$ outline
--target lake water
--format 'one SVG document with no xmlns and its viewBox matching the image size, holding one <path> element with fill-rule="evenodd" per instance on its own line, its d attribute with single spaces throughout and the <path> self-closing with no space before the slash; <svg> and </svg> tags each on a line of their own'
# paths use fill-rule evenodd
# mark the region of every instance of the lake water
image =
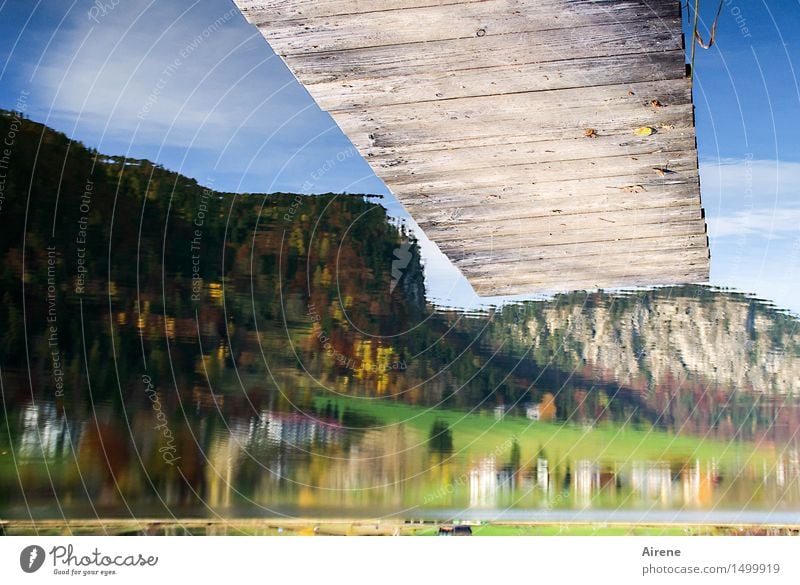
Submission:
<svg viewBox="0 0 800 585">
<path fill-rule="evenodd" d="M 235 195 L 215 193 L 146 162 L 93 161 L 93 154 L 49 133 L 34 173 L 32 156 L 17 158 L 4 204 L 0 245 L 3 256 L 2 414 L 0 426 L 0 518 L 336 516 L 459 519 L 797 521 L 800 510 L 800 454 L 796 432 L 800 421 L 800 335 L 794 315 L 741 292 L 694 285 L 622 292 L 578 292 L 466 311 L 436 306 L 427 300 L 425 273 L 416 239 L 373 199 L 353 196 Z"/>
</svg>

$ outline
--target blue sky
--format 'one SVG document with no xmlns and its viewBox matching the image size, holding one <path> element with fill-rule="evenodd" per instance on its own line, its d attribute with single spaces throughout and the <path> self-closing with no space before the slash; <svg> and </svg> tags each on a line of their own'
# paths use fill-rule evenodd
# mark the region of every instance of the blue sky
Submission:
<svg viewBox="0 0 800 585">
<path fill-rule="evenodd" d="M 709 50 L 697 50 L 695 66 L 696 72 L 694 93 L 703 203 L 707 214 L 712 255 L 712 283 L 754 293 L 794 312 L 800 312 L 800 297 L 796 290 L 800 282 L 800 110 L 800 1 L 724 0 L 715 45 Z M 701 14 L 707 27 L 717 8 L 717 0 L 703 0 Z M 686 27 L 687 40 L 692 37 Z"/>
<path fill-rule="evenodd" d="M 105 153 L 151 159 L 218 189 L 241 192 L 348 192 L 389 194 L 326 113 L 320 111 L 255 29 L 247 24 L 229 0 L 143 0 L 67 1 L 0 0 L 0 107 L 14 108 L 20 95 L 26 95 L 27 114 Z M 800 219 L 800 0 L 724 0 L 715 47 L 697 52 L 695 98 L 703 200 L 707 213 L 712 249 L 712 283 L 752 293 L 799 313 Z M 429 291 L 434 301 L 469 307 L 479 302 L 457 270 L 422 235 Z M 717 0 L 701 0 L 701 19 L 707 27 L 716 10 Z M 394 215 L 405 217 L 401 206 L 389 197 L 386 204 Z"/>
</svg>

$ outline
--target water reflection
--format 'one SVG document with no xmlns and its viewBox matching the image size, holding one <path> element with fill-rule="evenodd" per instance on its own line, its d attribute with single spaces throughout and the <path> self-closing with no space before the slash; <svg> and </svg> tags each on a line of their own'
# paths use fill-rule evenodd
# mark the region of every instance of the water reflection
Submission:
<svg viewBox="0 0 800 585">
<path fill-rule="evenodd" d="M 578 292 L 471 313 L 434 307 L 425 300 L 424 269 L 412 236 L 369 197 L 216 194 L 145 161 L 125 166 L 115 158 L 93 164 L 93 154 L 49 130 L 35 170 L 32 152 L 42 128 L 30 123 L 18 144 L 29 142 L 31 157 L 15 157 L 8 185 L 33 185 L 31 212 L 25 224 L 25 194 L 7 195 L 3 210 L 12 220 L 0 235 L 3 256 L 2 393 L 5 410 L 0 436 L 0 516 L 129 515 L 399 514 L 419 517 L 453 511 L 567 514 L 624 510 L 796 510 L 800 502 L 798 451 L 800 340 L 796 317 L 743 294 L 694 285 L 627 292 Z M 83 213 L 77 204 L 89 176 L 95 185 L 86 237 L 77 245 L 73 234 Z M 45 205 L 54 189 L 53 166 L 66 169 L 59 188 L 65 194 L 55 219 Z M 399 249 L 408 263 L 392 266 Z"/>
<path fill-rule="evenodd" d="M 172 512 L 196 515 L 207 505 L 221 515 L 245 508 L 256 514 L 276 512 L 316 514 L 357 513 L 361 509 L 390 513 L 403 511 L 421 517 L 442 509 L 672 509 L 795 509 L 800 503 L 800 454 L 795 447 L 778 454 L 764 453 L 739 460 L 603 460 L 526 454 L 526 436 L 520 435 L 520 454 L 502 444 L 487 454 L 462 450 L 456 429 L 455 453 L 444 455 L 431 451 L 423 434 L 404 426 L 354 430 L 337 419 L 316 420 L 302 415 L 267 411 L 246 419 L 225 414 L 227 426 L 203 437 L 211 420 L 200 419 L 176 435 L 204 441 L 193 454 L 184 440 L 178 468 L 159 465 L 154 437 L 140 413 L 131 421 L 131 434 L 125 427 L 88 420 L 71 431 L 66 414 L 57 415 L 53 405 L 29 405 L 19 416 L 19 443 L 15 452 L 21 481 L 33 512 L 50 510 L 56 497 L 62 508 L 80 510 L 97 507 L 152 509 L 159 501 Z M 10 516 L 25 515 L 19 501 L 5 501 L 4 510 Z M 486 416 L 487 429 L 494 422 Z"/>
</svg>

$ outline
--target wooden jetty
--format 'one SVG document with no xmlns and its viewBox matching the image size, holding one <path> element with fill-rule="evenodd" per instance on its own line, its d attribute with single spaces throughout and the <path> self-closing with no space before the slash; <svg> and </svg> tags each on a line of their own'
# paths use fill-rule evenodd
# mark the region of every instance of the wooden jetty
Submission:
<svg viewBox="0 0 800 585">
<path fill-rule="evenodd" d="M 434 243 L 454 262 L 480 295 L 492 295 L 707 281 L 709 269 L 708 239 L 701 205 L 691 88 L 686 69 L 679 0 L 234 0 L 249 22 L 255 25 L 321 107 L 328 112 Z"/>
</svg>

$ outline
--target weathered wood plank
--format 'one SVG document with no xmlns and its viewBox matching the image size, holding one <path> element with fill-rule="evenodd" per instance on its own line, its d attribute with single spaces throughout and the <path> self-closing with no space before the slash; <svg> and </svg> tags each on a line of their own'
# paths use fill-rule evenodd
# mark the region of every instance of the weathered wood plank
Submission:
<svg viewBox="0 0 800 585">
<path fill-rule="evenodd" d="M 663 225 L 657 224 L 639 224 L 634 231 L 629 225 L 622 231 L 613 229 L 613 224 L 579 230 L 543 232 L 538 232 L 536 240 L 528 239 L 533 236 L 524 233 L 500 236 L 489 235 L 471 238 L 464 232 L 461 239 L 456 238 L 449 240 L 436 241 L 439 248 L 458 265 L 461 259 L 471 253 L 490 252 L 498 258 L 511 255 L 527 246 L 548 246 L 557 247 L 562 245 L 581 244 L 602 251 L 605 242 L 620 240 L 643 239 L 658 237 L 670 237 L 678 239 L 693 236 L 701 236 L 706 233 L 702 226 L 698 227 L 696 219 L 682 222 L 670 222 Z M 435 228 L 430 231 L 439 235 Z"/>
<path fill-rule="evenodd" d="M 540 217 L 549 216 L 554 218 L 556 214 L 593 213 L 609 211 L 629 211 L 684 206 L 699 208 L 700 201 L 697 195 L 682 189 L 672 196 L 663 194 L 619 193 L 612 196 L 607 195 L 557 198 L 551 197 L 540 199 L 530 198 L 517 203 L 502 202 L 487 203 L 476 205 L 429 206 L 425 208 L 413 208 L 416 218 L 425 225 L 455 224 L 520 220 L 530 217 Z"/>
<path fill-rule="evenodd" d="M 593 128 L 599 137 L 617 136 L 624 137 L 634 137 L 635 128 L 650 127 L 657 129 L 686 123 L 686 116 L 691 114 L 692 107 L 687 105 L 673 107 L 655 116 L 643 108 L 616 108 L 619 116 L 611 119 L 603 112 L 581 111 L 571 112 L 572 118 L 545 118 L 538 121 L 524 118 L 516 126 L 513 120 L 499 121 L 498 125 L 506 129 L 505 133 L 490 135 L 493 130 L 488 127 L 481 136 L 480 129 L 474 130 L 475 122 L 468 120 L 464 122 L 464 132 L 460 134 L 456 131 L 426 132 L 420 129 L 419 134 L 424 134 L 428 141 L 414 141 L 415 130 L 400 125 L 370 132 L 366 127 L 360 132 L 354 130 L 350 140 L 371 161 L 372 157 L 386 157 L 390 160 L 397 159 L 398 154 L 407 156 L 413 153 L 425 154 L 435 151 L 467 149 L 493 145 L 512 148 L 516 145 L 550 141 L 571 141 L 584 139 L 586 129 Z M 626 152 L 625 147 L 621 145 L 620 152 Z"/>
<path fill-rule="evenodd" d="M 638 184 L 645 188 L 647 193 L 660 193 L 673 194 L 682 190 L 692 195 L 699 200 L 698 171 L 683 171 L 676 177 L 671 176 L 660 177 L 649 172 L 641 176 L 596 177 L 578 180 L 570 179 L 548 183 L 496 186 L 489 188 L 464 188 L 450 189 L 442 188 L 434 194 L 420 197 L 415 186 L 399 186 L 394 192 L 415 215 L 417 207 L 446 208 L 460 204 L 467 207 L 471 205 L 516 204 L 551 205 L 551 201 L 575 198 L 591 198 L 602 195 L 613 197 Z"/>
<path fill-rule="evenodd" d="M 275 21 L 354 14 L 365 14 L 377 11 L 396 10 L 429 6 L 457 6 L 464 3 L 485 1 L 483 0 L 323 0 L 295 0 L 291 2 L 284 0 L 236 0 L 237 5 L 248 20 L 268 18 Z"/>
<path fill-rule="evenodd" d="M 607 157 L 651 155 L 663 152 L 685 152 L 694 148 L 694 129 L 664 130 L 649 137 L 637 137 L 632 132 L 622 135 L 598 135 L 594 139 L 581 134 L 580 138 L 531 142 L 418 152 L 413 151 L 389 155 L 385 154 L 370 157 L 370 164 L 381 172 L 385 179 L 392 180 L 396 177 L 408 177 L 411 173 L 421 181 L 428 175 L 441 175 L 476 169 L 496 169 L 507 166 L 540 164 L 587 159 L 599 159 Z"/>
<path fill-rule="evenodd" d="M 662 241 L 665 247 L 658 247 L 659 242 L 654 242 L 651 248 L 641 245 L 634 249 L 621 244 L 616 248 L 609 248 L 607 253 L 533 258 L 523 255 L 500 261 L 495 257 L 486 257 L 473 265 L 459 266 L 462 272 L 477 286 L 489 285 L 493 290 L 518 283 L 536 283 L 538 288 L 552 290 L 548 285 L 558 285 L 556 290 L 563 290 L 563 282 L 574 281 L 576 286 L 569 288 L 584 288 L 589 281 L 595 287 L 610 286 L 609 277 L 628 276 L 663 278 L 665 273 L 670 275 L 689 272 L 702 276 L 703 270 L 708 270 L 708 261 L 705 243 L 699 240 L 696 246 L 677 246 L 671 242 Z M 619 285 L 630 286 L 637 283 L 629 282 Z"/>
<path fill-rule="evenodd" d="M 522 255 L 523 247 L 518 248 L 519 255 L 515 256 L 512 251 L 485 256 L 483 260 L 472 264 L 464 264 L 459 260 L 459 267 L 465 274 L 484 279 L 509 276 L 508 282 L 513 282 L 515 274 L 542 281 L 564 278 L 568 279 L 575 274 L 592 274 L 594 278 L 602 277 L 607 271 L 632 274 L 657 274 L 661 271 L 667 270 L 671 272 L 707 268 L 708 264 L 708 252 L 702 245 L 698 246 L 684 245 L 691 243 L 688 239 L 683 243 L 671 237 L 671 241 L 662 239 L 663 248 L 648 250 L 642 242 L 635 242 L 639 249 L 633 247 L 633 241 L 622 242 L 614 245 L 608 244 L 609 252 L 605 253 L 596 246 L 592 248 L 584 247 L 585 253 L 565 254 L 561 257 L 540 258 Z"/>
<path fill-rule="evenodd" d="M 699 250 L 701 254 L 697 257 L 702 260 L 703 255 L 707 255 L 707 237 L 704 233 L 684 236 L 657 236 L 649 238 L 634 238 L 602 241 L 602 246 L 598 246 L 596 242 L 586 243 L 570 243 L 554 246 L 539 245 L 535 246 L 524 245 L 512 250 L 483 250 L 463 254 L 458 260 L 458 267 L 464 270 L 475 270 L 480 273 L 487 274 L 491 271 L 501 272 L 508 268 L 502 265 L 509 262 L 516 264 L 525 261 L 535 262 L 543 260 L 597 257 L 597 256 L 608 257 L 636 258 L 640 255 L 651 257 L 655 254 L 671 254 L 676 251 Z"/>
<path fill-rule="evenodd" d="M 413 122 L 387 124 L 379 129 L 374 129 L 373 122 L 354 120 L 348 123 L 350 137 L 354 145 L 369 160 L 373 156 L 420 153 L 451 148 L 457 149 L 488 144 L 511 145 L 525 143 L 562 140 L 566 141 L 583 140 L 587 129 L 594 129 L 598 136 L 621 135 L 626 134 L 632 137 L 636 128 L 645 127 L 659 128 L 673 126 L 685 121 L 686 115 L 691 114 L 692 106 L 673 106 L 669 111 L 655 115 L 639 107 L 617 107 L 614 111 L 619 115 L 611 119 L 606 112 L 576 108 L 564 109 L 562 117 L 558 115 L 558 111 L 551 109 L 529 114 L 520 111 L 516 120 L 492 116 L 496 123 L 483 128 L 479 120 L 468 115 L 446 121 L 415 131 Z M 623 145 L 619 152 L 624 155 L 627 149 Z M 377 171 L 383 177 L 384 169 Z M 399 160 L 396 156 L 388 160 Z"/>
<path fill-rule="evenodd" d="M 486 0 L 482 2 L 468 2 L 458 6 L 446 5 L 369 12 L 366 16 L 349 14 L 320 17 L 304 17 L 292 20 L 276 19 L 267 11 L 250 13 L 249 21 L 257 26 L 266 25 L 265 35 L 281 55 L 304 54 L 325 51 L 339 51 L 362 48 L 469 38 L 480 40 L 491 37 L 518 33 L 591 27 L 601 22 L 630 23 L 631 33 L 642 21 L 658 23 L 664 19 L 677 17 L 674 2 L 662 0 L 647 2 L 598 2 L 591 0 L 567 0 L 555 1 L 529 0 Z M 680 37 L 680 31 L 672 29 L 673 34 Z"/>
<path fill-rule="evenodd" d="M 654 176 L 667 180 L 674 178 L 678 179 L 684 171 L 695 171 L 697 159 L 683 151 L 642 155 L 611 157 L 566 161 L 559 161 L 529 165 L 517 165 L 488 169 L 466 169 L 457 175 L 440 176 L 433 174 L 418 177 L 408 176 L 394 178 L 394 184 L 412 187 L 417 196 L 435 195 L 445 190 L 460 190 L 485 191 L 496 187 L 500 180 L 505 187 L 526 187 L 549 182 L 560 182 L 567 176 L 571 179 L 580 179 L 600 176 L 607 177 L 615 176 L 636 177 Z"/>
<path fill-rule="evenodd" d="M 623 252 L 613 255 L 605 255 L 603 262 L 598 262 L 598 255 L 566 256 L 560 259 L 544 259 L 540 261 L 524 261 L 516 260 L 506 263 L 494 259 L 478 265 L 464 268 L 463 272 L 475 278 L 488 279 L 500 277 L 507 283 L 512 284 L 515 280 L 522 281 L 532 279 L 542 282 L 564 279 L 569 280 L 578 274 L 589 275 L 593 278 L 601 278 L 611 273 L 632 275 L 637 274 L 658 274 L 667 271 L 671 273 L 687 270 L 701 270 L 708 265 L 708 252 L 701 248 L 686 248 L 688 249 L 655 251 L 637 258 L 637 254 Z"/>
<path fill-rule="evenodd" d="M 668 29 L 680 26 L 680 19 L 662 23 L 665 27 L 645 21 L 634 27 L 630 24 L 610 22 L 589 28 L 553 30 L 471 39 L 459 39 L 448 41 L 435 41 L 398 46 L 323 52 L 314 54 L 285 56 L 287 64 L 305 85 L 352 79 L 389 78 L 399 76 L 399 81 L 412 82 L 408 75 L 428 74 L 446 71 L 461 71 L 491 67 L 502 67 L 576 59 L 599 58 L 617 55 L 646 54 L 682 50 L 683 40 Z M 275 45 L 274 49 L 280 54 L 280 45 Z"/>
<path fill-rule="evenodd" d="M 568 134 L 564 129 L 552 128 L 548 131 L 525 135 L 511 130 L 506 134 L 470 137 L 463 138 L 456 136 L 452 138 L 429 143 L 424 142 L 396 144 L 389 139 L 383 140 L 380 133 L 375 133 L 364 148 L 371 164 L 374 158 L 385 157 L 390 160 L 399 156 L 411 156 L 418 153 L 423 158 L 429 153 L 449 150 L 474 149 L 495 146 L 502 152 L 520 146 L 528 147 L 535 143 L 583 140 L 585 136 L 585 129 L 591 127 L 595 130 L 599 138 L 619 137 L 621 147 L 625 148 L 629 140 L 636 137 L 634 129 L 644 126 L 653 126 L 661 136 L 651 136 L 652 139 L 659 140 L 668 132 L 688 132 L 694 135 L 694 127 L 685 127 L 687 111 L 691 114 L 691 107 L 679 106 L 662 113 L 658 120 L 654 120 L 645 109 L 638 109 L 626 119 L 610 120 L 598 117 L 594 126 L 581 127 L 577 126 L 571 127 Z M 406 131 L 400 131 L 398 138 Z M 581 132 L 576 136 L 577 129 Z"/>
<path fill-rule="evenodd" d="M 586 263 L 565 267 L 550 274 L 538 274 L 535 267 L 529 267 L 526 271 L 519 262 L 515 267 L 516 271 L 509 271 L 502 275 L 485 277 L 477 273 L 464 272 L 478 295 L 483 296 L 518 295 L 529 293 L 533 290 L 542 293 L 555 293 L 574 290 L 625 288 L 641 286 L 656 286 L 668 283 L 682 283 L 703 282 L 707 280 L 708 266 L 707 262 L 700 261 L 696 263 L 681 257 L 670 257 L 671 264 L 658 263 L 645 265 L 641 264 L 642 260 L 631 259 L 626 266 L 609 266 L 606 270 L 596 264 Z"/>
<path fill-rule="evenodd" d="M 658 82 L 593 88 L 590 96 L 578 89 L 573 89 L 457 99 L 382 107 L 348 112 L 341 115 L 332 111 L 333 117 L 358 148 L 368 156 L 371 147 L 405 146 L 422 142 L 430 144 L 460 140 L 485 138 L 493 136 L 507 136 L 510 142 L 520 139 L 552 140 L 561 137 L 569 139 L 582 137 L 585 128 L 595 128 L 598 134 L 631 133 L 639 126 L 655 127 L 684 125 L 692 112 L 690 89 L 682 79 Z M 641 96 L 648 101 L 655 99 L 668 107 L 654 109 L 645 105 Z"/>
<path fill-rule="evenodd" d="M 472 3 L 485 2 L 485 0 L 304 0 L 236 0 L 237 5 L 248 20 L 254 24 L 264 19 L 275 21 L 313 18 L 346 15 L 365 15 L 375 12 L 394 11 L 412 8 L 449 6 L 453 8 Z M 552 12 L 563 19 L 567 15 L 566 10 L 579 13 L 590 7 L 596 9 L 600 7 L 606 10 L 605 15 L 613 14 L 616 19 L 623 18 L 623 11 L 638 10 L 632 14 L 638 18 L 645 17 L 649 14 L 657 14 L 665 17 L 677 15 L 674 3 L 667 0 L 651 0 L 648 5 L 650 13 L 639 2 L 627 7 L 618 7 L 618 0 L 540 0 L 535 4 L 539 10 Z"/>
<path fill-rule="evenodd" d="M 320 103 L 333 111 L 447 99 L 585 87 L 601 85 L 638 83 L 678 76 L 684 72 L 684 65 L 670 52 L 661 53 L 618 55 L 588 59 L 584 65 L 557 61 L 501 67 L 488 67 L 456 71 L 415 72 L 413 82 L 398 76 L 357 78 L 349 75 L 343 80 L 308 85 L 312 94 L 320 96 Z M 338 96 L 335 102 L 326 96 Z"/>
<path fill-rule="evenodd" d="M 600 212 L 576 214 L 552 213 L 548 216 L 532 216 L 499 222 L 472 222 L 468 224 L 468 231 L 463 230 L 467 222 L 454 221 L 427 225 L 426 233 L 442 248 L 449 242 L 457 242 L 463 251 L 486 245 L 485 239 L 496 243 L 504 249 L 534 236 L 539 236 L 536 241 L 547 243 L 578 243 L 584 241 L 605 241 L 620 237 L 629 238 L 632 232 L 647 238 L 644 234 L 658 234 L 658 227 L 677 226 L 689 226 L 695 229 L 694 233 L 705 233 L 704 225 L 699 220 L 703 219 L 700 211 L 693 206 L 682 205 L 674 207 L 626 210 L 608 210 Z"/>
</svg>

